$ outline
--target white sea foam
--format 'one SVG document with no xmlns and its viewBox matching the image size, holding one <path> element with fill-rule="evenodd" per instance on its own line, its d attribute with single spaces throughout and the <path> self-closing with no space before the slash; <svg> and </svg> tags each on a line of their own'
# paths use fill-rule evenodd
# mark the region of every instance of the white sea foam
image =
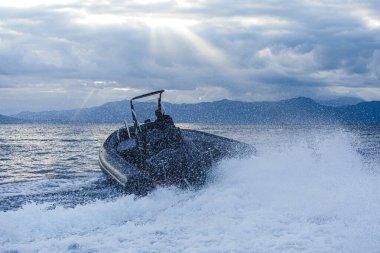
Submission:
<svg viewBox="0 0 380 253">
<path fill-rule="evenodd" d="M 25 196 L 33 194 L 41 194 L 56 193 L 69 190 L 75 189 L 79 189 L 86 186 L 99 180 L 99 174 L 92 173 L 88 173 L 86 176 L 67 179 L 51 179 L 35 180 L 23 182 L 19 182 L 16 184 L 0 184 L 0 189 L 1 197 L 5 197 L 20 196 L 24 195 Z"/>
<path fill-rule="evenodd" d="M 144 197 L 124 196 L 110 202 L 100 201 L 67 209 L 60 207 L 50 210 L 43 205 L 30 204 L 19 210 L 0 213 L 0 252 L 380 252 L 380 176 L 372 173 L 366 167 L 353 147 L 355 143 L 351 135 L 339 132 L 332 135 L 324 135 L 309 139 L 303 139 L 291 144 L 285 149 L 268 149 L 249 159 L 223 161 L 215 170 L 211 182 L 204 188 L 198 191 L 183 191 L 173 188 L 161 188 Z"/>
</svg>

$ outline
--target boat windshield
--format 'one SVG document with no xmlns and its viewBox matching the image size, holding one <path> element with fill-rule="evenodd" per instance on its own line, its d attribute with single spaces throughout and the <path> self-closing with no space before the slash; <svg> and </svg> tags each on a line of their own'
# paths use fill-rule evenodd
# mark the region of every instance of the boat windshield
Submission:
<svg viewBox="0 0 380 253">
<path fill-rule="evenodd" d="M 155 121 L 156 117 L 155 115 L 155 111 L 160 108 L 161 108 L 162 111 L 163 109 L 161 102 L 161 96 L 164 91 L 165 90 L 160 90 L 162 91 L 158 91 L 150 93 L 135 97 L 131 99 L 131 104 L 132 116 L 134 123 L 135 126 L 144 123 L 151 121 L 151 122 Z"/>
</svg>

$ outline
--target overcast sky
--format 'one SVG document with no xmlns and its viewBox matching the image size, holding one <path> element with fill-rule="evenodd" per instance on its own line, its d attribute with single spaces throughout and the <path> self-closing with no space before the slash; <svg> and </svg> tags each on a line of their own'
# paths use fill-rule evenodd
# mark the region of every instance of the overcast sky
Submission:
<svg viewBox="0 0 380 253">
<path fill-rule="evenodd" d="M 224 99 L 251 101 L 276 100 L 302 96 L 320 99 L 344 96 L 354 96 L 369 100 L 380 100 L 380 1 L 313 1 L 309 0 L 289 1 L 236 1 L 224 0 L 158 1 L 142 0 L 128 1 L 52 0 L 48 1 L 36 0 L 0 0 L 0 113 L 8 115 L 25 110 L 35 111 L 87 107 L 101 104 L 105 102 L 125 99 L 141 93 L 163 88 L 168 90 L 164 100 L 175 103 L 209 101 Z"/>
</svg>

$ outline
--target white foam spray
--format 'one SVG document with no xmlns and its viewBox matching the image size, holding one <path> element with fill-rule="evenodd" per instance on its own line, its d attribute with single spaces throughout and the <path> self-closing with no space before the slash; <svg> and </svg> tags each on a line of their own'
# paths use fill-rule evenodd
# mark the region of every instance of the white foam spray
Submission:
<svg viewBox="0 0 380 253">
<path fill-rule="evenodd" d="M 44 205 L 30 204 L 19 210 L 0 213 L 0 252 L 75 252 L 380 252 L 380 176 L 367 169 L 360 156 L 353 147 L 353 136 L 347 133 L 338 132 L 327 136 L 323 135 L 290 143 L 286 149 L 265 149 L 256 156 L 248 159 L 223 161 L 214 171 L 211 182 L 203 189 L 196 191 L 182 191 L 175 188 L 160 188 L 145 197 L 123 196 L 111 202 L 99 201 L 82 206 L 66 209 L 61 206 L 49 211 Z"/>
</svg>

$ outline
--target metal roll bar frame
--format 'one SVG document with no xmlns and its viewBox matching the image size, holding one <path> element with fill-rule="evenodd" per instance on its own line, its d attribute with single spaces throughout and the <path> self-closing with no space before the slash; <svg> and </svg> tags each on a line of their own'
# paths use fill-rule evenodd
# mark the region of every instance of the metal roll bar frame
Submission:
<svg viewBox="0 0 380 253">
<path fill-rule="evenodd" d="M 154 95 L 159 94 L 158 103 L 158 109 L 162 111 L 162 106 L 161 101 L 162 93 L 166 90 L 160 90 L 156 91 L 148 93 L 134 97 L 130 100 L 130 102 L 132 117 L 133 123 L 136 130 L 140 130 L 141 133 L 141 129 L 137 119 L 136 113 L 134 108 L 133 101 L 139 99 L 150 96 Z"/>
</svg>

